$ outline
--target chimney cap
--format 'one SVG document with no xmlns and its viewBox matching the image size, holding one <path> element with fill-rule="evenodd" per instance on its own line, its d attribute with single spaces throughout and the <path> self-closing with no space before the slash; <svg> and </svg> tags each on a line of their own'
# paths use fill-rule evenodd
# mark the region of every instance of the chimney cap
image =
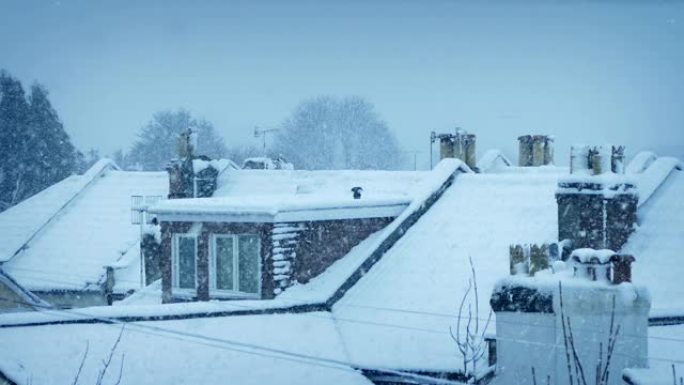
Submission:
<svg viewBox="0 0 684 385">
<path fill-rule="evenodd" d="M 618 254 L 612 250 L 607 249 L 603 249 L 597 250 L 590 248 L 581 248 L 575 250 L 571 253 L 570 258 L 572 261 L 584 264 L 607 264 L 613 261 Z"/>
<path fill-rule="evenodd" d="M 351 190 L 353 193 L 353 198 L 356 199 L 360 199 L 361 197 L 361 193 L 363 190 L 363 188 L 359 186 L 355 186 L 351 188 Z"/>
</svg>

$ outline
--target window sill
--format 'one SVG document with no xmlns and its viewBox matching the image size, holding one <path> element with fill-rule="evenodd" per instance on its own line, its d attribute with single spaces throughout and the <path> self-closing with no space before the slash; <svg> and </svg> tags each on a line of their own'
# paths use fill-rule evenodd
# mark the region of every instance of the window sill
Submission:
<svg viewBox="0 0 684 385">
<path fill-rule="evenodd" d="M 258 300 L 262 299 L 260 294 L 226 291 L 218 291 L 214 290 L 209 292 L 209 300 Z M 197 289 L 184 289 L 172 288 L 171 298 L 185 302 L 190 301 L 197 301 Z"/>
<path fill-rule="evenodd" d="M 196 299 L 197 295 L 197 289 L 186 289 L 172 288 L 171 293 L 172 297 L 184 300 L 192 300 Z"/>
<path fill-rule="evenodd" d="M 210 299 L 219 299 L 223 300 L 232 299 L 261 299 L 261 294 L 249 293 L 238 292 L 226 291 L 219 291 L 213 290 L 215 291 L 210 291 L 209 295 Z"/>
</svg>

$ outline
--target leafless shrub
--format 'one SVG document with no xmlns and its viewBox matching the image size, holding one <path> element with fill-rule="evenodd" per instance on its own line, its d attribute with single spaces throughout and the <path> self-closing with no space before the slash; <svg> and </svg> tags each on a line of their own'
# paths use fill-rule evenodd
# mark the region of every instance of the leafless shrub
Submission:
<svg viewBox="0 0 684 385">
<path fill-rule="evenodd" d="M 96 385 L 102 385 L 106 374 L 110 367 L 116 350 L 122 338 L 125 326 L 126 325 L 122 325 L 121 329 L 113 345 L 112 346 L 106 359 L 102 360 L 102 367 L 99 371 L 96 381 Z M 73 381 L 71 385 L 75 385 L 77 384 L 89 352 L 89 342 L 87 342 L 85 350 L 78 369 Z M 119 385 L 121 381 L 125 356 L 125 354 L 121 354 L 121 357 L 117 379 L 114 385 Z"/>
<path fill-rule="evenodd" d="M 577 351 L 575 338 L 570 317 L 565 315 L 562 289 L 562 285 L 559 281 L 559 291 L 561 318 L 568 375 L 570 385 L 588 385 L 586 374 L 583 366 Z M 595 372 L 594 385 L 607 385 L 610 377 L 610 364 L 621 325 L 615 326 L 615 296 L 613 296 L 610 323 L 608 331 L 608 339 L 604 358 L 604 344 L 599 342 L 599 360 L 595 368 Z"/>
<path fill-rule="evenodd" d="M 679 382 L 678 384 L 676 369 L 674 364 L 672 364 L 672 371 L 673 381 L 673 385 L 684 385 L 684 377 L 680 376 L 679 378 Z"/>
<path fill-rule="evenodd" d="M 450 333 L 452 338 L 456 343 L 459 350 L 463 358 L 463 371 L 465 376 L 468 376 L 468 368 L 470 365 L 473 380 L 477 374 L 477 363 L 483 356 L 486 351 L 486 343 L 484 337 L 492 316 L 491 308 L 485 326 L 480 329 L 479 304 L 479 298 L 476 274 L 471 256 L 469 259 L 471 273 L 466 290 L 461 300 L 459 308 L 456 328 L 450 328 Z M 462 330 L 462 323 L 466 304 L 467 302 L 467 316 L 465 324 L 465 330 Z"/>
</svg>

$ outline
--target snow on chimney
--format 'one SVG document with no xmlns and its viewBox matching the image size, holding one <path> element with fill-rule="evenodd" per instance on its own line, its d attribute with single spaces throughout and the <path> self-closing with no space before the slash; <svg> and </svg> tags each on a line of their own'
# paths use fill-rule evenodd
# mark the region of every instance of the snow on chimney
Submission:
<svg viewBox="0 0 684 385">
<path fill-rule="evenodd" d="M 207 156 L 200 156 L 196 155 L 197 142 L 197 134 L 190 129 L 178 135 L 177 146 L 178 158 L 170 160 L 167 170 L 169 174 L 169 199 L 189 198 L 200 197 L 210 197 L 217 188 L 218 165 Z"/>
<path fill-rule="evenodd" d="M 573 145 L 571 148 L 570 173 L 573 174 L 598 175 L 609 173 L 620 174 L 624 174 L 624 155 L 625 147 L 617 145 L 608 144 L 606 145 L 593 146 L 583 145 Z"/>
<path fill-rule="evenodd" d="M 571 166 L 570 175 L 559 180 L 557 192 L 559 234 L 560 240 L 568 240 L 574 248 L 589 248 L 619 250 L 626 241 L 633 230 L 636 219 L 636 211 L 638 196 L 635 182 L 623 174 L 624 147 L 611 145 L 598 146 L 576 145 L 571 148 Z"/>
<path fill-rule="evenodd" d="M 570 385 L 570 376 L 580 383 L 584 382 L 577 375 L 583 376 L 587 383 L 593 383 L 598 372 L 600 378 L 607 371 L 609 377 L 600 383 L 611 385 L 622 385 L 621 372 L 627 368 L 643 368 L 647 366 L 648 348 L 647 340 L 650 297 L 647 289 L 628 282 L 629 266 L 634 260 L 633 256 L 620 255 L 610 250 L 579 249 L 572 252 L 568 261 L 553 261 L 552 267 L 537 271 L 535 275 L 519 274 L 498 279 L 489 303 L 496 314 L 496 366 L 495 384 L 523 384 L 546 383 L 548 378 L 554 385 Z M 580 374 L 574 369 L 582 367 L 584 373 Z"/>
</svg>

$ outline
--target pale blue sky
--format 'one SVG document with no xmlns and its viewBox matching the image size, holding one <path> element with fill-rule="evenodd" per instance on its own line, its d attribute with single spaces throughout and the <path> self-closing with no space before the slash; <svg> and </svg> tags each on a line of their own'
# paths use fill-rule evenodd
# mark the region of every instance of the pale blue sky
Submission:
<svg viewBox="0 0 684 385">
<path fill-rule="evenodd" d="M 567 149 L 573 142 L 627 144 L 629 153 L 647 147 L 684 156 L 684 2 L 536 1 L 519 2 L 405 1 L 84 1 L 0 0 L 0 65 L 29 85 L 34 79 L 46 85 L 71 137 L 80 149 L 95 147 L 105 154 L 131 145 L 139 128 L 158 110 L 185 107 L 213 122 L 229 143 L 256 143 L 251 136 L 253 126 L 276 127 L 300 100 L 322 94 L 363 96 L 371 101 L 407 150 L 420 150 L 421 164 L 426 164 L 430 130 L 447 131 L 458 125 L 478 134 L 478 152 L 497 146 L 516 158 L 516 136 L 527 133 L 548 133 L 556 136 L 558 163 L 566 163 Z"/>
</svg>

